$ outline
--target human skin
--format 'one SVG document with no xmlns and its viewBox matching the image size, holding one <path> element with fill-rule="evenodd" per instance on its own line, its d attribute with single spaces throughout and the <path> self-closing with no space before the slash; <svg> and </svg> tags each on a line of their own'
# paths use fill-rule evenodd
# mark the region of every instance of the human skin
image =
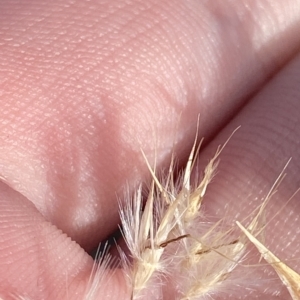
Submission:
<svg viewBox="0 0 300 300">
<path fill-rule="evenodd" d="M 210 187 L 205 202 L 205 209 L 210 217 L 223 217 L 225 206 L 227 218 L 243 220 L 267 193 L 288 159 L 293 157 L 286 171 L 287 175 L 268 207 L 270 216 L 280 212 L 265 230 L 266 243 L 281 259 L 292 262 L 293 269 L 300 271 L 300 252 L 299 194 L 284 206 L 289 197 L 299 188 L 300 154 L 299 148 L 300 64 L 299 48 L 300 0 L 273 1 L 261 0 L 113 1 L 32 1 L 8 1 L 0 0 L 0 125 L 0 175 L 2 181 L 0 195 L 0 296 L 10 300 L 10 293 L 26 295 L 31 299 L 81 299 L 94 262 L 87 253 L 114 231 L 119 223 L 117 198 L 121 199 L 126 190 L 133 192 L 138 183 L 149 181 L 149 173 L 141 153 L 141 148 L 152 163 L 155 157 L 158 168 L 166 167 L 174 150 L 180 164 L 184 163 L 194 139 L 199 114 L 199 137 L 205 136 L 205 148 L 200 152 L 199 171 L 208 162 L 219 144 L 223 144 L 234 129 L 241 125 L 222 153 L 217 175 Z M 128 291 L 122 273 L 119 269 L 99 292 L 99 299 L 128 299 Z M 288 294 L 276 281 L 266 280 L 260 290 L 280 291 L 279 299 L 287 299 Z M 246 299 L 247 294 L 236 291 L 236 299 Z"/>
</svg>

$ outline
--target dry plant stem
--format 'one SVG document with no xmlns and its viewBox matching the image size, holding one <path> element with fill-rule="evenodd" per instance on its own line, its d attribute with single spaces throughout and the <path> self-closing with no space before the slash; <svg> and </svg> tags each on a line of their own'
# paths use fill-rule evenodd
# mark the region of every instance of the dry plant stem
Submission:
<svg viewBox="0 0 300 300">
<path fill-rule="evenodd" d="M 287 288 L 293 300 L 300 300 L 300 275 L 284 263 L 277 257 L 266 247 L 257 239 L 243 226 L 237 221 L 236 223 L 248 238 L 256 247 L 263 257 L 274 269 L 280 278 L 283 283 Z"/>
</svg>

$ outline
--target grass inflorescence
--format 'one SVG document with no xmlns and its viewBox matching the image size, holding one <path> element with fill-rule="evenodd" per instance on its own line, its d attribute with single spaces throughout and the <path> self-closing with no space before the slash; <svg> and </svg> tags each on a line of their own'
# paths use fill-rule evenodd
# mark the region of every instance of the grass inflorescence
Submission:
<svg viewBox="0 0 300 300">
<path fill-rule="evenodd" d="M 273 266 L 288 289 L 293 299 L 300 299 L 299 284 L 299 275 L 291 270 L 268 250 L 268 254 L 264 253 L 267 248 L 263 248 L 257 239 L 263 234 L 263 223 L 266 206 L 271 198 L 284 175 L 282 172 L 262 204 L 250 215 L 251 219 L 246 228 L 237 221 L 237 226 L 227 226 L 223 219 L 212 224 L 206 221 L 201 208 L 204 197 L 209 184 L 214 177 L 218 162 L 218 158 L 223 148 L 218 148 L 217 152 L 205 168 L 202 178 L 197 185 L 193 186 L 191 182 L 192 172 L 199 149 L 195 142 L 191 152 L 183 174 L 175 181 L 172 170 L 164 180 L 159 180 L 155 172 L 146 161 L 152 177 L 152 183 L 144 206 L 143 203 L 142 190 L 140 186 L 133 198 L 120 207 L 121 220 L 124 238 L 130 253 L 130 259 L 123 259 L 122 264 L 132 292 L 131 296 L 132 300 L 148 298 L 163 299 L 189 300 L 206 299 L 213 299 L 217 295 L 224 292 L 229 285 L 243 285 L 242 280 L 234 274 L 236 268 L 243 263 L 248 253 L 248 245 L 252 243 L 263 253 L 263 257 Z M 287 272 L 294 272 L 291 276 L 282 275 L 283 268 Z M 294 283 L 287 278 L 293 277 Z"/>
</svg>

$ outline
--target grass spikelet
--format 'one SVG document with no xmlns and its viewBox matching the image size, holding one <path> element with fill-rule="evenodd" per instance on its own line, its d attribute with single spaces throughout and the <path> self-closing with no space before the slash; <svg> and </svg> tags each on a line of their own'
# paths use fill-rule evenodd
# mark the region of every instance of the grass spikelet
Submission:
<svg viewBox="0 0 300 300">
<path fill-rule="evenodd" d="M 142 298 L 153 285 L 159 283 L 163 278 L 173 282 L 176 295 L 175 298 L 184 300 L 199 299 L 203 296 L 213 294 L 231 273 L 243 257 L 245 243 L 238 238 L 234 237 L 233 230 L 226 228 L 222 222 L 209 226 L 201 226 L 201 214 L 200 209 L 206 190 L 214 175 L 220 153 L 225 145 L 217 150 L 215 155 L 208 164 L 204 171 L 203 178 L 197 186 L 193 188 L 190 181 L 193 168 L 199 149 L 195 141 L 182 177 L 174 184 L 173 171 L 170 171 L 164 184 L 159 180 L 146 159 L 147 164 L 153 179 L 147 201 L 143 210 L 141 186 L 132 200 L 120 208 L 120 212 L 124 238 L 130 251 L 131 262 L 126 261 L 124 265 L 132 290 L 131 300 Z"/>
<path fill-rule="evenodd" d="M 293 300 L 300 300 L 300 275 L 287 265 L 283 262 L 274 254 L 257 238 L 260 234 L 263 231 L 264 227 L 258 227 L 259 219 L 262 215 L 267 205 L 271 198 L 276 192 L 278 187 L 285 176 L 284 173 L 291 159 L 290 158 L 284 167 L 262 204 L 258 209 L 258 211 L 256 215 L 246 229 L 239 221 L 236 221 L 236 224 L 245 235 L 248 239 L 257 249 L 262 256 L 274 269 L 282 282 L 288 290 Z M 297 190 L 287 202 L 288 203 L 294 196 L 299 190 Z M 273 218 L 281 212 L 279 211 Z"/>
<path fill-rule="evenodd" d="M 130 260 L 123 254 L 123 265 L 132 290 L 131 299 L 134 300 L 152 296 L 153 290 L 157 290 L 156 299 L 165 299 L 170 297 L 163 287 L 163 283 L 168 283 L 168 290 L 172 290 L 172 299 L 181 300 L 196 300 L 213 298 L 223 292 L 231 284 L 246 284 L 244 280 L 235 275 L 235 269 L 246 259 L 248 246 L 251 242 L 262 251 L 265 258 L 275 269 L 283 282 L 289 289 L 293 299 L 299 299 L 299 286 L 300 276 L 276 257 L 258 241 L 258 237 L 263 238 L 264 229 L 266 225 L 265 214 L 266 207 L 285 175 L 284 172 L 289 162 L 287 163 L 262 203 L 242 222 L 249 222 L 246 229 L 240 223 L 236 224 L 243 230 L 239 232 L 238 227 L 226 224 L 225 219 L 212 223 L 205 222 L 201 208 L 207 189 L 214 176 L 218 163 L 218 157 L 228 141 L 223 146 L 218 148 L 214 156 L 209 162 L 204 170 L 202 177 L 196 186 L 191 185 L 191 176 L 200 147 L 195 141 L 183 173 L 176 181 L 173 176 L 174 160 L 172 159 L 167 177 L 160 181 L 144 155 L 146 163 L 152 176 L 152 182 L 147 200 L 143 207 L 142 188 L 138 189 L 133 199 L 120 208 L 123 235 L 130 253 Z"/>
<path fill-rule="evenodd" d="M 215 228 L 205 233 L 201 240 L 192 243 L 187 247 L 190 251 L 183 257 L 177 277 L 179 279 L 176 284 L 178 291 L 177 299 L 186 300 L 197 299 L 201 299 L 206 296 L 212 296 L 220 291 L 224 285 L 224 283 L 238 264 L 244 253 L 244 244 L 237 239 L 232 239 L 230 242 L 230 234 L 222 236 L 222 232 L 214 232 Z M 185 274 L 185 276 L 180 276 L 180 273 Z"/>
<path fill-rule="evenodd" d="M 123 234 L 127 245 L 130 251 L 133 263 L 129 276 L 132 286 L 132 299 L 138 299 L 140 292 L 146 288 L 154 275 L 158 277 L 166 270 L 166 263 L 162 258 L 165 248 L 165 244 L 171 232 L 175 228 L 176 222 L 175 211 L 179 201 L 178 199 L 173 200 L 169 198 L 164 204 L 159 206 L 155 214 L 153 204 L 154 196 L 160 193 L 160 186 L 157 187 L 153 180 L 147 201 L 142 213 L 142 201 L 141 186 L 138 190 L 132 201 L 128 202 L 126 206 L 121 211 L 121 218 L 123 230 Z M 125 264 L 125 270 L 130 269 Z"/>
<path fill-rule="evenodd" d="M 283 283 L 287 288 L 293 300 L 300 300 L 300 275 L 288 266 L 277 257 L 252 234 L 242 225 L 237 221 L 236 223 L 238 226 L 247 237 L 256 247 L 263 257 L 274 269 Z"/>
<path fill-rule="evenodd" d="M 174 274 L 178 274 L 175 280 L 178 294 L 177 299 L 185 300 L 199 299 L 203 296 L 214 295 L 238 264 L 242 258 L 244 253 L 244 243 L 234 236 L 232 228 L 225 229 L 222 220 L 208 228 L 201 226 L 201 216 L 200 209 L 206 190 L 214 175 L 218 162 L 218 158 L 224 146 L 218 148 L 215 155 L 209 162 L 204 171 L 203 177 L 198 186 L 190 192 L 189 179 L 192 170 L 190 161 L 193 159 L 194 151 L 192 150 L 189 161 L 185 170 L 183 188 L 181 192 L 184 191 L 189 194 L 182 198 L 186 199 L 185 208 L 182 208 L 182 222 L 178 222 L 179 231 L 181 235 L 188 234 L 189 238 L 181 241 L 181 247 L 176 248 L 176 255 L 181 258 L 179 265 L 175 267 Z M 185 274 L 184 278 L 179 274 Z M 194 227 L 198 228 L 195 231 Z"/>
</svg>

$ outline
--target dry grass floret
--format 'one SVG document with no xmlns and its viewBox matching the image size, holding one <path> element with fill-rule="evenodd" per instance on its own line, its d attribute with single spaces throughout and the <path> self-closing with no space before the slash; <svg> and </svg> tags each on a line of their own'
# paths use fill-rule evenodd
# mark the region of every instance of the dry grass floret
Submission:
<svg viewBox="0 0 300 300">
<path fill-rule="evenodd" d="M 237 231 L 238 227 L 227 227 L 223 220 L 210 225 L 203 221 L 201 206 L 206 190 L 214 175 L 218 162 L 219 155 L 223 148 L 218 148 L 215 155 L 208 164 L 204 171 L 202 179 L 194 189 L 191 184 L 191 175 L 199 149 L 194 143 L 193 147 L 183 174 L 175 184 L 172 170 L 164 182 L 159 181 L 154 171 L 146 160 L 153 179 L 144 208 L 141 187 L 139 188 L 133 199 L 120 208 L 122 225 L 124 238 L 130 253 L 130 263 L 127 259 L 123 260 L 124 269 L 132 290 L 131 300 L 145 298 L 156 288 L 156 299 L 164 299 L 163 282 L 168 282 L 168 288 L 173 290 L 173 298 L 178 300 L 211 299 L 224 290 L 231 281 L 232 275 L 237 266 L 241 265 L 247 253 L 247 246 L 250 242 L 248 236 L 257 237 L 262 235 L 265 208 L 284 176 L 282 172 L 262 204 L 249 217 L 247 229 L 238 224 L 242 231 Z M 171 162 L 171 171 L 174 166 Z M 275 262 L 267 259 L 269 263 Z"/>
<path fill-rule="evenodd" d="M 199 229 L 201 214 L 201 204 L 207 188 L 214 175 L 218 158 L 222 148 L 218 149 L 215 155 L 205 169 L 202 180 L 196 188 L 192 188 L 190 179 L 192 171 L 199 148 L 194 143 L 183 175 L 178 183 L 174 184 L 173 172 L 170 172 L 164 186 L 158 179 L 154 171 L 147 163 L 153 179 L 148 197 L 144 209 L 142 209 L 142 195 L 140 187 L 132 201 L 127 202 L 121 209 L 121 218 L 124 237 L 131 255 L 131 263 L 125 262 L 125 268 L 132 287 L 132 299 L 140 299 L 151 286 L 158 283 L 165 277 L 172 277 L 176 291 L 176 298 L 184 300 L 191 299 L 197 299 L 202 296 L 214 293 L 234 269 L 242 258 L 244 253 L 245 239 L 233 238 L 232 230 L 226 230 L 218 223 L 208 228 L 206 223 L 204 230 Z M 188 275 L 188 280 L 184 280 L 182 274 Z"/>
</svg>

